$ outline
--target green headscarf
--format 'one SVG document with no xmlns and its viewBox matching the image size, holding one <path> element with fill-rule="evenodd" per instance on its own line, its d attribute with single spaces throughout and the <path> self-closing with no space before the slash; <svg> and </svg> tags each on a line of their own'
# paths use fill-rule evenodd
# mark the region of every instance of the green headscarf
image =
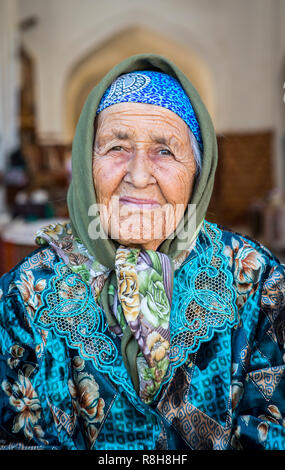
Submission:
<svg viewBox="0 0 285 470">
<path fill-rule="evenodd" d="M 121 74 L 139 70 L 156 70 L 171 75 L 178 80 L 189 97 L 199 122 L 203 144 L 202 171 L 198 183 L 194 188 L 191 199 L 191 204 L 196 204 L 196 226 L 200 227 L 207 210 L 213 188 L 215 171 L 217 163 L 217 145 L 215 133 L 211 119 L 197 91 L 185 75 L 181 72 L 177 66 L 167 59 L 161 56 L 153 54 L 140 54 L 129 58 L 114 67 L 89 94 L 80 116 L 73 143 L 72 154 L 72 180 L 68 191 L 67 202 L 73 231 L 81 240 L 91 254 L 102 264 L 110 269 L 114 269 L 115 256 L 118 244 L 109 238 L 92 240 L 88 234 L 88 227 L 92 219 L 88 213 L 89 208 L 96 203 L 96 196 L 93 182 L 92 167 L 92 159 L 94 136 L 94 123 L 97 108 L 104 93 L 113 81 Z M 186 209 L 184 217 L 180 222 L 173 237 L 166 240 L 159 246 L 159 251 L 168 255 L 173 259 L 179 254 L 178 239 L 181 232 L 187 233 L 188 223 L 188 214 Z"/>
<path fill-rule="evenodd" d="M 156 265 L 158 274 L 162 272 L 161 259 L 165 254 L 171 263 L 174 272 L 176 260 L 183 256 L 183 251 L 179 245 L 182 233 L 187 233 L 188 248 L 197 235 L 205 216 L 211 195 L 214 182 L 214 176 L 217 163 L 217 144 L 214 130 L 211 119 L 197 91 L 183 73 L 171 62 L 163 57 L 153 54 L 141 54 L 126 59 L 111 70 L 92 91 L 88 97 L 81 114 L 77 127 L 72 150 L 72 179 L 69 189 L 67 199 L 72 229 L 75 236 L 79 238 L 90 254 L 100 263 L 110 270 L 110 274 L 100 294 L 100 302 L 106 315 L 109 326 L 114 331 L 119 327 L 123 330 L 121 345 L 123 359 L 137 393 L 141 392 L 140 385 L 143 381 L 141 361 L 147 360 L 143 364 L 144 370 L 151 370 L 152 362 L 148 357 L 143 358 L 135 334 L 132 321 L 126 324 L 124 318 L 119 325 L 114 315 L 113 293 L 117 290 L 123 311 L 124 307 L 120 297 L 122 286 L 119 285 L 122 272 L 128 276 L 136 296 L 143 295 L 143 282 L 137 275 L 135 266 L 139 255 L 135 250 L 120 248 L 117 242 L 109 238 L 103 238 L 91 239 L 88 233 L 88 228 L 92 219 L 88 213 L 90 207 L 96 204 L 96 196 L 93 182 L 92 163 L 94 136 L 94 124 L 97 108 L 105 91 L 117 77 L 125 73 L 142 70 L 153 70 L 168 74 L 174 77 L 179 81 L 191 102 L 199 123 L 203 144 L 202 171 L 193 190 L 190 203 L 196 205 L 196 224 L 197 230 L 193 232 L 193 219 L 189 218 L 188 208 L 173 234 L 161 244 L 157 251 L 162 255 L 147 252 Z M 159 383 L 154 380 L 155 386 L 148 385 L 150 392 L 144 401 L 150 403 L 163 377 L 161 376 Z M 92 222 L 97 224 L 99 233 L 100 218 L 98 213 Z M 161 369 L 157 369 L 156 373 L 163 374 Z M 167 317 L 169 322 L 170 309 L 168 309 Z M 163 276 L 161 280 L 159 286 L 163 286 Z M 164 374 L 168 364 L 164 363 Z M 155 329 L 152 337 L 158 334 Z"/>
</svg>

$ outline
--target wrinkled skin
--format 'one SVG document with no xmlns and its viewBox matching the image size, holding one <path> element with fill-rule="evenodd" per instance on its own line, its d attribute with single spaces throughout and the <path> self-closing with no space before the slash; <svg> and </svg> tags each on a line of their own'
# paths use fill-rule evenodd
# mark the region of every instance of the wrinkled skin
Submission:
<svg viewBox="0 0 285 470">
<path fill-rule="evenodd" d="M 120 103 L 106 108 L 96 117 L 93 163 L 93 176 L 97 202 L 101 205 L 100 216 L 105 232 L 112 238 L 126 246 L 136 246 L 146 249 L 156 250 L 159 246 L 174 230 L 182 216 L 190 199 L 194 182 L 196 166 L 193 154 L 187 125 L 180 117 L 168 109 L 153 105 L 138 103 Z M 108 210 L 102 210 L 103 205 Z"/>
</svg>

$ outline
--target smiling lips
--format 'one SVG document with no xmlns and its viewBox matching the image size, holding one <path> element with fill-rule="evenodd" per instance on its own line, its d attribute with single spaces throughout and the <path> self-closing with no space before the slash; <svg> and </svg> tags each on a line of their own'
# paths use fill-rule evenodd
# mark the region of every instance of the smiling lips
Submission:
<svg viewBox="0 0 285 470">
<path fill-rule="evenodd" d="M 162 206 L 157 201 L 149 199 L 141 199 L 130 197 L 120 197 L 119 201 L 120 203 L 130 205 L 139 208 L 149 209 Z"/>
</svg>

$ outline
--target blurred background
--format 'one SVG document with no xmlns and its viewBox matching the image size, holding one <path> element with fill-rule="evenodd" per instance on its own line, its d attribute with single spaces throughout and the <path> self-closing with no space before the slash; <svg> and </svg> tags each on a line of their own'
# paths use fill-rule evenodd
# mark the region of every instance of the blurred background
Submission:
<svg viewBox="0 0 285 470">
<path fill-rule="evenodd" d="M 88 93 L 111 67 L 128 56 L 144 52 L 153 52 L 164 55 L 175 62 L 196 86 L 212 117 L 218 138 L 219 162 L 214 190 L 207 219 L 257 239 L 271 249 L 276 255 L 285 261 L 285 0 L 143 0 L 0 0 L 0 274 L 6 272 L 34 248 L 33 236 L 38 227 L 54 221 L 67 219 L 66 194 L 71 173 L 70 159 L 72 142 L 77 120 Z"/>
</svg>

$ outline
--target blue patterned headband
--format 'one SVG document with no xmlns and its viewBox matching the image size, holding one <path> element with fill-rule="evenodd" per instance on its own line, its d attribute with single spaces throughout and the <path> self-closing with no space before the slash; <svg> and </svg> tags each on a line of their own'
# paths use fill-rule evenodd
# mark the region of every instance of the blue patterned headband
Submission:
<svg viewBox="0 0 285 470">
<path fill-rule="evenodd" d="M 106 108 L 112 105 L 124 102 L 134 102 L 151 104 L 167 108 L 175 113 L 184 120 L 196 138 L 201 149 L 202 147 L 202 139 L 199 124 L 195 114 L 194 110 L 190 101 L 179 82 L 173 77 L 163 73 L 151 71 L 136 71 L 119 76 L 104 93 L 97 110 L 97 114 Z"/>
</svg>

